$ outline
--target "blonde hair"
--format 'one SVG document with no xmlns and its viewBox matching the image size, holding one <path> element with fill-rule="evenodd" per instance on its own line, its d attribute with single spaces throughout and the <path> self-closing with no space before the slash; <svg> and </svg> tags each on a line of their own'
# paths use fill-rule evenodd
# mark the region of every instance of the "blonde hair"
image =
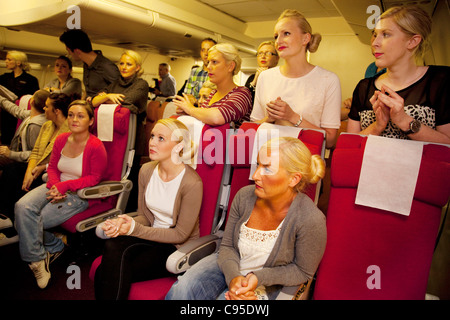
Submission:
<svg viewBox="0 0 450 320">
<path fill-rule="evenodd" d="M 277 57 L 278 55 L 278 53 L 276 51 L 276 46 L 274 41 L 270 40 L 269 41 L 265 41 L 259 44 L 257 51 L 258 52 L 261 48 L 262 47 L 266 45 L 268 45 L 272 46 L 275 50 Z"/>
<path fill-rule="evenodd" d="M 278 148 L 280 155 L 280 163 L 285 170 L 289 173 L 300 173 L 302 177 L 299 183 L 293 188 L 298 192 L 302 192 L 306 189 L 308 185 L 316 183 L 325 176 L 325 164 L 323 159 L 318 155 L 312 155 L 309 149 L 299 139 L 291 137 L 280 137 L 269 140 L 265 143 L 262 148 Z"/>
<path fill-rule="evenodd" d="M 188 128 L 180 121 L 174 118 L 164 118 L 166 119 L 161 119 L 156 122 L 163 125 L 172 130 L 172 140 L 179 143 L 183 142 L 184 146 L 182 150 L 180 150 L 179 155 L 180 158 L 183 163 L 193 166 L 194 162 L 194 158 L 197 148 L 195 143 L 192 139 Z"/>
<path fill-rule="evenodd" d="M 285 18 L 290 18 L 296 20 L 300 29 L 304 33 L 308 33 L 312 36 L 306 48 L 309 52 L 313 53 L 317 51 L 322 38 L 319 33 L 312 33 L 312 28 L 311 26 L 302 13 L 297 10 L 293 9 L 286 9 L 280 16 L 277 21 L 277 22 Z"/>
<path fill-rule="evenodd" d="M 429 35 L 431 34 L 432 25 L 432 21 L 428 13 L 418 6 L 408 5 L 410 6 L 399 6 L 393 7 L 384 12 L 379 19 L 392 18 L 393 20 L 405 34 L 411 37 L 415 35 L 420 35 L 422 40 L 414 50 L 414 54 L 416 58 L 423 58 L 430 43 Z"/>
<path fill-rule="evenodd" d="M 140 68 L 138 72 L 137 71 L 137 76 L 139 77 L 144 73 L 144 69 L 142 66 L 143 61 L 141 55 L 135 51 L 131 50 L 126 50 L 122 53 L 121 57 L 124 55 L 126 55 L 132 58 L 135 62 L 137 66 L 140 66 Z"/>
<path fill-rule="evenodd" d="M 224 57 L 227 62 L 235 62 L 235 67 L 233 71 L 233 75 L 237 75 L 239 72 L 241 68 L 242 61 L 238 51 L 232 44 L 226 43 L 219 43 L 210 48 L 208 52 L 215 51 L 220 52 Z"/>
<path fill-rule="evenodd" d="M 6 54 L 9 55 L 15 60 L 21 62 L 21 64 L 20 66 L 23 71 L 30 71 L 30 64 L 29 66 L 27 55 L 23 52 L 14 50 L 6 52 L 8 53 Z"/>
</svg>

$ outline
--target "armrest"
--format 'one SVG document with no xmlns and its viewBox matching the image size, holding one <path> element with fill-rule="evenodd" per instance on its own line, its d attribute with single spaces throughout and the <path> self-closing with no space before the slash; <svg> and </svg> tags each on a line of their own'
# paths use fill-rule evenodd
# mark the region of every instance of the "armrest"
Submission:
<svg viewBox="0 0 450 320">
<path fill-rule="evenodd" d="M 287 286 L 283 287 L 279 294 L 277 295 L 276 300 L 309 300 L 310 298 L 310 290 L 311 284 L 313 281 L 313 279 L 311 279 L 298 286 Z"/>
<path fill-rule="evenodd" d="M 103 181 L 96 186 L 84 188 L 77 191 L 77 195 L 81 198 L 88 199 L 95 199 L 102 198 L 114 195 L 119 194 L 126 190 L 131 190 L 132 186 L 132 182 L 129 180 L 123 180 L 121 181 Z"/>
<path fill-rule="evenodd" d="M 203 258 L 217 251 L 219 247 L 222 237 L 224 231 L 220 231 L 215 234 L 208 235 L 192 241 L 181 247 L 176 251 L 169 256 L 166 262 L 166 267 L 169 272 L 176 274 L 182 273 L 188 269 L 197 262 Z"/>
</svg>

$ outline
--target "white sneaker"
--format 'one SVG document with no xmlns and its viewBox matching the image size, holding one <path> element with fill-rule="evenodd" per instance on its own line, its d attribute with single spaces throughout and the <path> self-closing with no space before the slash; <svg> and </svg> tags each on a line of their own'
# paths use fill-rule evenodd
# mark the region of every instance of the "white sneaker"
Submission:
<svg viewBox="0 0 450 320">
<path fill-rule="evenodd" d="M 0 233 L 0 246 L 8 245 L 14 243 L 18 242 L 19 240 L 19 235 L 17 234 L 9 239 L 4 233 Z"/>
<path fill-rule="evenodd" d="M 46 258 L 43 260 L 37 262 L 33 262 L 29 264 L 30 269 L 32 270 L 36 279 L 38 286 L 42 289 L 46 288 L 51 277 L 51 274 L 49 268 L 49 260 L 50 256 L 48 252 L 47 253 Z"/>
<path fill-rule="evenodd" d="M 0 230 L 3 229 L 9 228 L 13 226 L 11 219 L 6 216 L 2 214 L 0 214 Z"/>
</svg>

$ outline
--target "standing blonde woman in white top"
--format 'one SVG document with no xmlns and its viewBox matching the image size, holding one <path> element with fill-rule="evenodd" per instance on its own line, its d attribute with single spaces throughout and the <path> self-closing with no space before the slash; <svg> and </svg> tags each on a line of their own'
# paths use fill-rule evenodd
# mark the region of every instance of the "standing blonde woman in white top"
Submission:
<svg viewBox="0 0 450 320">
<path fill-rule="evenodd" d="M 310 64 L 307 59 L 307 52 L 315 52 L 321 40 L 320 34 L 313 34 L 311 26 L 301 13 L 295 10 L 288 9 L 283 12 L 277 22 L 274 32 L 275 43 L 278 54 L 285 61 L 283 65 L 262 72 L 258 81 L 253 109 L 250 120 L 257 122 L 273 122 L 277 124 L 307 128 L 324 129 L 326 133 L 327 147 L 332 147 L 335 142 L 340 124 L 341 91 L 339 79 L 335 74 L 320 67 Z"/>
</svg>

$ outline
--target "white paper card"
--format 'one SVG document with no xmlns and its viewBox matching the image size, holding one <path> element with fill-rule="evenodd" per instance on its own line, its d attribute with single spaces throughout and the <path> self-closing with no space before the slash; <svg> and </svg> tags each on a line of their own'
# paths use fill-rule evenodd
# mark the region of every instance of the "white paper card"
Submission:
<svg viewBox="0 0 450 320">
<path fill-rule="evenodd" d="M 261 147 L 268 141 L 275 138 L 282 137 L 291 137 L 298 138 L 299 135 L 302 129 L 301 128 L 279 125 L 272 124 L 268 123 L 262 123 L 258 128 L 256 132 L 253 147 L 251 159 L 251 165 L 249 178 L 251 181 L 253 175 L 256 170 L 257 159 L 258 153 Z"/>
<path fill-rule="evenodd" d="M 368 138 L 365 149 L 355 203 L 361 205 L 372 207 L 397 213 L 409 216 L 417 180 L 423 151 L 423 142 L 387 138 L 370 135 Z"/>
<path fill-rule="evenodd" d="M 114 119 L 114 113 L 116 108 L 119 104 L 100 104 L 97 114 L 97 132 L 98 138 L 102 141 L 109 142 L 113 141 Z"/>
</svg>

